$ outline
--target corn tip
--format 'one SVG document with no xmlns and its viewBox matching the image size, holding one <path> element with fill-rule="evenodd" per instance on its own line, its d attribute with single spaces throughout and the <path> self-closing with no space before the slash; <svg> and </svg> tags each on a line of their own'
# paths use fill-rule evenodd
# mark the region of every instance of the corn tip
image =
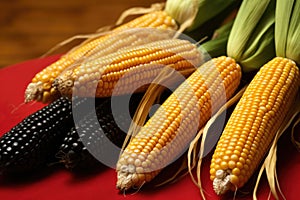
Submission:
<svg viewBox="0 0 300 200">
<path fill-rule="evenodd" d="M 41 82 L 36 82 L 34 83 L 29 83 L 25 91 L 25 103 L 27 103 L 31 101 L 36 100 L 39 95 L 43 93 L 43 83 Z"/>
</svg>

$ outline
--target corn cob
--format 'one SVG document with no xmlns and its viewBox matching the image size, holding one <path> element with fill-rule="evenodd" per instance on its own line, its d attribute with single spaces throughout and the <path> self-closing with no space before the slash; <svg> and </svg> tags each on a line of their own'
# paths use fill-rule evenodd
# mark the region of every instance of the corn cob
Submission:
<svg viewBox="0 0 300 200">
<path fill-rule="evenodd" d="M 196 46 L 189 41 L 177 39 L 166 39 L 135 47 L 130 47 L 104 57 L 100 57 L 94 60 L 83 63 L 77 67 L 68 70 L 55 79 L 54 84 L 53 84 L 62 95 L 70 97 L 76 91 L 76 95 L 85 96 L 108 97 L 114 92 L 114 95 L 120 95 L 128 93 L 132 93 L 134 89 L 139 88 L 140 92 L 145 90 L 147 86 L 162 70 L 166 66 L 170 67 L 186 75 L 192 73 L 202 60 L 202 54 L 198 51 Z"/>
<path fill-rule="evenodd" d="M 14 173 L 18 172 L 29 171 L 42 167 L 44 165 L 52 158 L 64 136 L 65 132 L 73 126 L 73 122 L 71 112 L 72 107 L 70 101 L 66 98 L 62 97 L 27 117 L 0 138 L 0 172 Z"/>
<path fill-rule="evenodd" d="M 119 31 L 124 30 L 131 28 L 139 28 L 147 27 L 165 29 L 170 29 L 174 30 L 177 26 L 174 20 L 170 17 L 163 11 L 158 11 L 146 14 L 131 21 L 114 29 L 110 34 L 102 36 L 96 38 L 86 42 L 72 50 L 55 62 L 37 74 L 35 76 L 27 87 L 25 93 L 25 103 L 34 100 L 41 101 L 45 103 L 52 101 L 60 96 L 57 90 L 52 87 L 52 83 L 57 76 L 67 68 L 72 65 L 77 61 L 94 53 L 99 50 L 104 50 L 104 53 L 112 52 L 117 50 L 121 47 L 131 44 L 131 40 L 124 40 L 123 39 L 124 43 L 118 43 L 115 47 L 113 44 L 110 48 L 106 49 L 107 45 L 104 47 L 100 43 L 112 44 L 116 39 L 120 40 L 120 37 L 114 37 Z"/>
<path fill-rule="evenodd" d="M 111 99 L 109 98 L 97 106 L 96 105 L 96 110 L 97 120 L 89 114 L 82 119 L 75 129 L 75 126 L 67 133 L 65 138 L 57 154 L 57 156 L 67 169 L 74 169 L 93 168 L 99 166 L 100 162 L 89 152 L 89 149 L 96 145 L 99 149 L 98 152 L 103 154 L 104 153 L 109 153 L 108 151 L 100 147 L 103 147 L 101 135 L 97 134 L 99 126 L 99 124 L 105 136 L 116 146 L 121 147 L 125 138 L 126 134 L 124 131 L 128 130 L 129 126 L 131 122 L 131 118 L 127 116 L 123 110 L 119 110 L 118 114 L 113 115 L 111 107 Z M 131 98 L 129 105 L 129 112 L 132 117 L 142 97 L 142 94 L 134 94 Z M 82 139 L 87 142 L 83 145 Z M 123 96 L 119 97 L 113 97 L 118 98 L 121 100 Z"/>
<path fill-rule="evenodd" d="M 229 190 L 234 190 L 243 186 L 254 172 L 257 168 L 268 149 L 276 133 L 287 114 L 296 96 L 300 83 L 299 70 L 294 62 L 286 58 L 276 57 L 261 68 L 249 85 L 233 112 L 222 134 L 212 158 L 210 169 L 210 177 L 213 182 L 213 188 L 217 194 L 222 194 Z"/>
<path fill-rule="evenodd" d="M 139 187 L 145 183 L 151 181 L 160 171 L 163 167 L 171 162 L 182 153 L 193 138 L 198 129 L 204 125 L 210 117 L 222 104 L 221 98 L 224 94 L 225 99 L 230 97 L 238 87 L 241 77 L 241 70 L 239 66 L 233 59 L 223 56 L 209 61 L 200 67 L 182 84 L 176 89 L 141 129 L 139 133 L 135 136 L 123 152 L 117 164 L 117 170 L 118 176 L 117 187 L 121 190 L 126 190 L 133 187 Z"/>
</svg>

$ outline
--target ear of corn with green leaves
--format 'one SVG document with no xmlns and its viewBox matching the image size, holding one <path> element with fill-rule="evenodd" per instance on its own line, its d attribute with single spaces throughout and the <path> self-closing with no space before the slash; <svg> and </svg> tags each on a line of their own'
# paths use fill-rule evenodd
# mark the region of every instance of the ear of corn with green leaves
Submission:
<svg viewBox="0 0 300 200">
<path fill-rule="evenodd" d="M 226 126 L 218 143 L 211 162 L 210 174 L 213 181 L 213 187 L 217 194 L 222 194 L 230 190 L 236 190 L 244 185 L 263 162 L 261 170 L 266 169 L 268 179 L 272 193 L 276 199 L 278 199 L 277 190 L 281 192 L 276 175 L 276 171 L 272 171 L 273 168 L 268 167 L 276 164 L 276 150 L 273 152 L 278 139 L 283 132 L 281 128 L 286 126 L 286 117 L 297 116 L 290 113 L 300 113 L 295 106 L 297 93 L 299 92 L 300 80 L 299 69 L 296 64 L 299 58 L 300 47 L 298 43 L 295 39 L 299 37 L 300 25 L 294 26 L 299 20 L 300 1 L 284 1 L 278 0 L 276 3 L 275 28 L 274 34 L 275 40 L 276 57 L 263 66 L 254 77 L 233 112 Z M 256 199 L 255 193 L 261 175 L 260 174 L 254 193 L 254 199 Z M 263 163 L 264 157 L 267 158 Z M 275 6 L 273 11 L 275 12 Z"/>
<path fill-rule="evenodd" d="M 151 181 L 160 171 L 164 167 L 176 159 L 185 149 L 194 136 L 198 129 L 204 125 L 211 116 L 222 104 L 222 95 L 225 95 L 225 98 L 230 98 L 239 85 L 241 77 L 241 70 L 234 60 L 228 57 L 223 56 L 207 62 L 200 67 L 182 84 L 174 92 L 161 106 L 150 119 L 141 129 L 130 142 L 120 157 L 117 166 L 118 179 L 117 186 L 120 190 L 126 190 L 135 187 L 140 187 L 146 182 Z"/>
<path fill-rule="evenodd" d="M 250 177 L 257 168 L 270 146 L 271 142 L 280 126 L 287 115 L 296 96 L 299 86 L 299 70 L 295 63 L 289 59 L 277 57 L 263 66 L 253 79 L 235 108 L 226 126 L 218 143 L 211 162 L 210 174 L 213 181 L 214 189 L 217 194 L 222 194 L 229 190 L 234 190 L 243 186 L 248 181 Z"/>
</svg>

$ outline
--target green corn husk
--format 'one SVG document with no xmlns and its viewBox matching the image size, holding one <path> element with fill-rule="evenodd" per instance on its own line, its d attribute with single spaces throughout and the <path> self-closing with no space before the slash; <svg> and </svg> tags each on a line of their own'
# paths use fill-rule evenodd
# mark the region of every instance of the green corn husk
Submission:
<svg viewBox="0 0 300 200">
<path fill-rule="evenodd" d="M 300 62 L 300 47 L 299 43 L 300 39 L 300 25 L 299 27 L 300 21 L 300 0 L 277 0 L 276 13 L 275 35 L 276 53 L 277 56 L 285 57 L 294 60 L 299 66 Z"/>
<path fill-rule="evenodd" d="M 274 31 L 275 15 L 275 1 L 271 1 L 268 7 L 264 13 L 261 19 L 257 25 L 252 35 L 247 42 L 247 47 L 244 51 L 242 56 L 240 59 L 240 64 L 242 65 L 245 72 L 250 71 L 254 71 L 265 64 L 268 61 L 272 59 L 275 55 Z"/>
<path fill-rule="evenodd" d="M 166 3 L 165 11 L 182 26 L 182 30 L 186 29 L 190 31 L 194 30 L 219 14 L 228 8 L 228 12 L 232 11 L 232 5 L 239 5 L 242 0 L 212 0 L 214 1 L 208 0 L 167 0 Z"/>
<path fill-rule="evenodd" d="M 203 48 L 211 57 L 217 57 L 222 55 L 226 55 L 226 48 L 228 40 L 229 35 L 233 24 L 234 20 L 232 20 L 219 28 L 215 31 L 212 39 L 202 44 L 199 48 Z"/>
<path fill-rule="evenodd" d="M 299 67 L 300 63 L 300 44 L 299 46 L 300 40 L 300 1 L 298 0 L 296 0 L 294 7 L 293 13 L 291 17 L 292 17 L 291 22 L 289 28 L 286 51 L 286 57 L 291 59 L 295 61 L 298 65 Z"/>
<path fill-rule="evenodd" d="M 276 55 L 283 57 L 286 57 L 286 45 L 288 32 L 291 16 L 290 18 L 293 8 L 293 4 L 294 0 L 290 1 L 291 0 L 277 0 L 276 10 L 276 14 L 275 19 L 276 19 L 275 32 L 275 34 Z"/>
<path fill-rule="evenodd" d="M 256 71 L 264 64 L 272 58 L 275 57 L 274 30 L 275 18 L 275 0 L 244 0 L 237 15 L 230 34 L 229 36 L 227 48 L 227 54 L 241 64 L 243 72 L 251 72 Z"/>
</svg>

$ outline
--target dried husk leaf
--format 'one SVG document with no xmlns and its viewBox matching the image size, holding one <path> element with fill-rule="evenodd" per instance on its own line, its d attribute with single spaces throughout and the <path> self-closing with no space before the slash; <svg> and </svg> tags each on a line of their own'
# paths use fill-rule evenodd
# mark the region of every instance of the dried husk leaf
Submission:
<svg viewBox="0 0 300 200">
<path fill-rule="evenodd" d="M 295 146 L 300 153 L 300 143 L 299 138 L 297 139 L 295 135 L 295 131 L 296 127 L 300 124 L 300 116 L 298 116 L 298 118 L 295 122 L 292 127 L 291 134 L 291 140 L 292 142 Z"/>
<path fill-rule="evenodd" d="M 212 39 L 202 44 L 201 47 L 204 48 L 211 57 L 218 57 L 224 55 L 226 55 L 226 49 L 229 35 L 234 21 L 233 20 L 229 22 L 222 26 L 214 32 L 214 35 Z"/>
</svg>

